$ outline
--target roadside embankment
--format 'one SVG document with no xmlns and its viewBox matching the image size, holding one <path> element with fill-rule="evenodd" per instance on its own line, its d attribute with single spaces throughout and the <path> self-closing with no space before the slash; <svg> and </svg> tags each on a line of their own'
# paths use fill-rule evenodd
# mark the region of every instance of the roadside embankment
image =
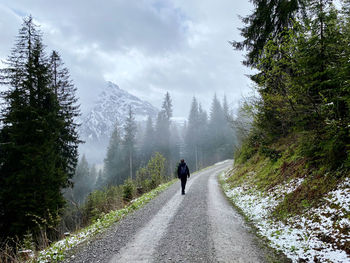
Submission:
<svg viewBox="0 0 350 263">
<path fill-rule="evenodd" d="M 282 252 L 294 262 L 350 262 L 350 179 L 349 174 L 345 172 L 325 173 L 321 170 L 313 170 L 305 164 L 305 159 L 299 158 L 291 145 L 281 151 L 281 157 L 277 160 L 271 160 L 258 152 L 248 160 L 235 165 L 233 169 L 220 176 L 224 192 L 233 203 L 257 229 L 259 235 L 267 239 L 270 246 Z"/>
</svg>

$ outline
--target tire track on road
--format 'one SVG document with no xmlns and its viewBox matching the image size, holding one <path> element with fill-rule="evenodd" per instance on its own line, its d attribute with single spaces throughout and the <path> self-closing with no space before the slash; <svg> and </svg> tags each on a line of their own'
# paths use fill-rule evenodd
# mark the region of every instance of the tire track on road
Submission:
<svg viewBox="0 0 350 263">
<path fill-rule="evenodd" d="M 157 214 L 153 217 L 151 221 L 146 225 L 136 234 L 135 238 L 119 251 L 119 253 L 113 257 L 110 261 L 110 263 L 119 262 L 150 262 L 155 249 L 166 230 L 170 221 L 176 213 L 182 201 L 184 200 L 185 196 L 180 195 L 180 188 L 179 192 L 174 195 Z M 190 181 L 189 179 L 186 186 L 187 191 L 191 188 L 192 184 L 197 180 L 199 176 L 195 174 Z"/>
<path fill-rule="evenodd" d="M 217 262 L 257 263 L 265 261 L 263 255 L 256 245 L 254 239 L 255 237 L 249 233 L 250 229 L 245 223 L 243 219 L 233 208 L 224 196 L 221 190 L 217 178 L 219 173 L 212 173 L 208 181 L 208 213 L 210 221 L 211 235 L 214 245 L 215 251 L 215 255 Z"/>
<path fill-rule="evenodd" d="M 211 174 L 217 174 L 230 166 L 229 162 L 218 164 L 203 171 L 199 174 L 198 179 L 192 187 L 190 191 L 187 191 L 186 197 L 180 205 L 176 214 L 172 219 L 166 232 L 159 243 L 153 258 L 152 262 L 210 262 L 216 262 L 213 243 L 210 234 L 210 230 L 209 217 L 207 212 L 208 180 Z"/>
</svg>

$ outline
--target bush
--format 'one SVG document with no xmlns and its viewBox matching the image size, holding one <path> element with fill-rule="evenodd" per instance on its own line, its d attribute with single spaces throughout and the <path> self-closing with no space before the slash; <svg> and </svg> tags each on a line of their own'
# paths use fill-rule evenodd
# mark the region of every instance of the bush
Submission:
<svg viewBox="0 0 350 263">
<path fill-rule="evenodd" d="M 132 179 L 128 179 L 124 182 L 123 189 L 123 200 L 126 201 L 131 201 L 136 194 L 136 188 Z"/>
<path fill-rule="evenodd" d="M 101 217 L 101 215 L 105 214 L 113 210 L 118 209 L 123 207 L 122 188 L 124 186 L 111 186 L 105 188 L 102 190 L 97 190 L 89 194 L 85 203 L 82 209 L 84 216 L 84 225 L 85 225 Z"/>
<path fill-rule="evenodd" d="M 142 188 L 142 192 L 149 191 L 155 188 L 160 184 L 166 181 L 166 171 L 165 167 L 166 163 L 166 160 L 160 153 L 156 152 L 148 163 L 146 167 L 144 167 L 140 168 L 137 172 L 136 180 L 137 186 L 138 188 Z"/>
<path fill-rule="evenodd" d="M 269 158 L 271 159 L 269 160 L 276 161 L 281 157 L 281 153 L 278 151 L 274 149 L 272 149 L 266 146 L 262 146 L 259 148 L 259 152 L 263 155 Z"/>
<path fill-rule="evenodd" d="M 238 164 L 242 164 L 244 163 L 252 157 L 257 151 L 253 146 L 252 147 L 247 139 L 242 145 L 240 149 L 236 150 L 235 155 L 234 153 L 235 162 Z"/>
</svg>

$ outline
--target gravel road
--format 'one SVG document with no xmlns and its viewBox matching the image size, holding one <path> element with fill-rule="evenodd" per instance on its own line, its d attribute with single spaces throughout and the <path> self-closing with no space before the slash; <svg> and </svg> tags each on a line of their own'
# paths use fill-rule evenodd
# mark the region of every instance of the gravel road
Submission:
<svg viewBox="0 0 350 263">
<path fill-rule="evenodd" d="M 144 207 L 120 221 L 104 233 L 99 235 L 91 241 L 75 250 L 73 255 L 68 258 L 65 262 L 202 262 L 263 262 L 272 261 L 279 262 L 268 248 L 264 248 L 241 217 L 232 207 L 224 196 L 217 181 L 217 176 L 222 172 L 232 166 L 232 161 L 225 161 L 191 176 L 186 185 L 186 195 L 181 195 L 180 182 L 176 183 Z"/>
</svg>

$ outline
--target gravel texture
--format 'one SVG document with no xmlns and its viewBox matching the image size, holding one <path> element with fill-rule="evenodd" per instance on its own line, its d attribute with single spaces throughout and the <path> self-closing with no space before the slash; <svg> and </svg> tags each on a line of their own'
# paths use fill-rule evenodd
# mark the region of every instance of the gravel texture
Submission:
<svg viewBox="0 0 350 263">
<path fill-rule="evenodd" d="M 186 185 L 186 195 L 181 195 L 180 182 L 176 183 L 149 203 L 144 207 L 120 221 L 103 234 L 99 235 L 91 241 L 75 250 L 73 255 L 68 258 L 65 262 L 207 262 L 266 262 L 265 258 L 272 252 L 262 248 L 256 237 L 250 233 L 251 231 L 239 214 L 234 210 L 221 191 L 217 181 L 217 177 L 219 173 L 232 166 L 232 160 L 214 166 L 191 176 Z"/>
<path fill-rule="evenodd" d="M 108 262 L 110 258 L 111 258 L 134 237 L 137 232 L 151 220 L 154 215 L 158 213 L 161 208 L 165 205 L 172 196 L 179 191 L 180 186 L 179 182 L 177 182 L 146 205 L 140 209 L 124 218 L 109 229 L 101 234 L 99 234 L 90 241 L 79 246 L 71 252 L 65 262 Z"/>
</svg>

